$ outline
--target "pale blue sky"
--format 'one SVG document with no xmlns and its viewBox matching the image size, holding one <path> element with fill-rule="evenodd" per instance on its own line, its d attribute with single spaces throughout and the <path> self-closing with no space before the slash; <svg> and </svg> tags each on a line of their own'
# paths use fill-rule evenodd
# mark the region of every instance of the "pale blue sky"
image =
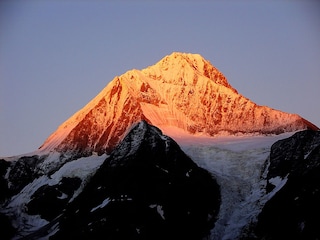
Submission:
<svg viewBox="0 0 320 240">
<path fill-rule="evenodd" d="M 319 97 L 320 81 L 320 4 L 316 1 L 258 1 L 178 1 L 81 1 L 71 0 L 63 1 L 43 0 L 19 1 L 0 1 L 0 156 L 8 156 L 30 152 L 38 148 L 49 135 L 63 122 L 95 96 L 116 76 L 134 68 L 141 69 L 153 64 L 174 51 L 199 53 L 220 70 L 227 78 L 230 84 L 242 94 L 258 104 L 297 114 L 320 126 Z"/>
</svg>

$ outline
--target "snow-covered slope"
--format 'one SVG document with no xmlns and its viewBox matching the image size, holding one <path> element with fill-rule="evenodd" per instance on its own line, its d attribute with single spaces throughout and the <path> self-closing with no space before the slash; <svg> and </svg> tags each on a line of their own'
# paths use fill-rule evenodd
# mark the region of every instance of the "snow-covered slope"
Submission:
<svg viewBox="0 0 320 240">
<path fill-rule="evenodd" d="M 57 153 L 51 155 L 43 156 L 34 155 L 27 157 L 21 157 L 16 160 L 11 162 L 5 176 L 6 184 L 1 185 L 1 192 L 6 194 L 6 199 L 0 207 L 0 213 L 5 214 L 10 220 L 16 234 L 15 239 L 19 239 L 23 236 L 27 235 L 50 223 L 56 215 L 61 214 L 66 204 L 76 198 L 86 184 L 105 159 L 107 155 L 85 157 L 74 160 L 69 159 L 67 160 Z M 49 162 L 50 166 L 45 164 L 47 168 L 47 173 L 39 172 L 39 169 L 44 166 L 43 162 Z M 1 204 L 4 199 L 0 199 Z"/>
<path fill-rule="evenodd" d="M 141 120 L 145 120 L 163 130 L 172 127 L 176 127 L 193 134 L 199 133 L 213 136 L 221 132 L 229 134 L 239 133 L 277 133 L 288 132 L 307 128 L 316 129 L 316 127 L 299 116 L 294 114 L 289 114 L 266 107 L 257 105 L 253 102 L 239 94 L 227 81 L 223 74 L 198 54 L 190 54 L 174 52 L 154 65 L 142 70 L 131 70 L 120 76 L 115 78 L 88 104 L 60 126 L 44 143 L 39 149 L 43 151 L 56 150 L 63 152 L 77 152 L 83 155 L 89 155 L 93 152 L 104 153 L 105 151 L 110 152 L 121 139 L 132 124 Z"/>
<path fill-rule="evenodd" d="M 189 135 L 176 131 L 173 137 L 187 154 L 200 166 L 211 172 L 221 187 L 221 205 L 218 219 L 209 239 L 215 240 L 220 239 L 228 240 L 232 239 L 318 239 L 320 235 L 319 226 L 320 204 L 320 131 L 300 131 L 296 133 L 286 133 L 278 135 L 261 136 L 221 136 L 216 138 Z"/>
<path fill-rule="evenodd" d="M 273 135 L 265 136 L 261 135 L 251 136 L 221 136 L 214 138 L 206 136 L 196 136 L 175 131 L 172 137 L 180 145 L 184 152 L 190 156 L 198 165 L 208 170 L 216 179 L 221 188 L 221 204 L 218 219 L 209 239 L 216 240 L 221 240 L 240 239 L 240 236 L 248 224 L 255 221 L 264 204 L 270 197 L 266 192 L 265 187 L 267 183 L 261 176 L 262 170 L 270 153 L 270 148 L 274 142 L 291 136 L 294 133 L 285 133 L 278 135 Z"/>
</svg>

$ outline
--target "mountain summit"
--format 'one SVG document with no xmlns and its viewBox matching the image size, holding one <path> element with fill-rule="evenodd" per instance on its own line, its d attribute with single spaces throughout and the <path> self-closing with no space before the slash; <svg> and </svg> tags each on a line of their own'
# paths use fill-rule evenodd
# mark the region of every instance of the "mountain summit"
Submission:
<svg viewBox="0 0 320 240">
<path fill-rule="evenodd" d="M 288 132 L 305 129 L 319 129 L 298 115 L 286 113 L 263 106 L 259 106 L 237 92 L 228 82 L 224 75 L 208 61 L 198 54 L 191 54 L 174 52 L 164 58 L 154 65 L 142 70 L 131 70 L 120 76 L 115 77 L 100 93 L 83 108 L 66 121 L 45 141 L 39 150 L 56 150 L 62 152 L 71 152 L 89 156 L 92 152 L 110 152 L 120 141 L 133 123 L 143 120 L 164 130 L 169 127 L 176 127 L 193 134 L 199 133 L 213 136 L 222 132 L 229 134 L 244 133 L 259 133 L 263 134 Z"/>
</svg>

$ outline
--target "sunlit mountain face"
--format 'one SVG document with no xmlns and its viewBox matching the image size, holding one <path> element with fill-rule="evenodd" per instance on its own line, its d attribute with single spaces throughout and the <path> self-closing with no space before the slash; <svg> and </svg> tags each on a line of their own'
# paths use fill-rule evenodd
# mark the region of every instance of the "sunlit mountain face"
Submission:
<svg viewBox="0 0 320 240">
<path fill-rule="evenodd" d="M 212 136 L 219 134 L 231 135 L 241 133 L 277 134 L 305 129 L 317 129 L 314 125 L 297 115 L 283 112 L 266 107 L 258 105 L 241 95 L 228 82 L 225 76 L 207 60 L 197 54 L 191 54 L 175 52 L 165 57 L 154 65 L 142 70 L 131 70 L 120 76 L 115 78 L 89 103 L 60 126 L 45 142 L 39 150 L 56 150 L 60 152 L 72 152 L 84 155 L 90 155 L 93 151 L 101 154 L 111 151 L 120 141 L 133 123 L 144 120 L 153 125 L 158 127 L 170 135 L 169 129 L 176 128 L 192 134 L 201 134 Z"/>
<path fill-rule="evenodd" d="M 60 126 L 43 144 L 39 149 L 27 154 L 0 159 L 0 211 L 1 239 L 171 239 L 229 239 L 320 239 L 319 225 L 320 179 L 320 135 L 317 127 L 300 116 L 258 105 L 241 95 L 228 82 L 221 72 L 198 54 L 172 53 L 154 65 L 142 70 L 132 70 L 115 78 L 90 102 Z"/>
</svg>

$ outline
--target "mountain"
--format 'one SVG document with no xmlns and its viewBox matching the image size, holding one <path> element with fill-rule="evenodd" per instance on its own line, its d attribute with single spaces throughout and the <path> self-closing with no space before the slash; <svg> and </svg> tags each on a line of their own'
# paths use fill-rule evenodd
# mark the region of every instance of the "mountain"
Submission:
<svg viewBox="0 0 320 240">
<path fill-rule="evenodd" d="M 293 135 L 292 131 L 318 128 L 299 116 L 257 105 L 239 94 L 219 71 L 199 55 L 194 54 L 174 53 L 142 71 L 132 70 L 115 79 L 96 97 L 57 129 L 38 150 L 27 154 L 0 159 L 0 211 L 1 239 L 63 239 L 67 238 L 98 239 L 102 236 L 111 239 L 286 239 L 319 239 L 318 223 L 319 207 L 319 131 L 305 130 Z M 173 138 L 163 134 L 168 132 Z"/>
<path fill-rule="evenodd" d="M 86 155 L 96 152 L 100 154 L 111 151 L 120 141 L 133 123 L 144 120 L 166 132 L 166 128 L 175 127 L 193 134 L 205 134 L 211 136 L 221 133 L 233 134 L 240 133 L 259 133 L 263 134 L 288 132 L 305 129 L 317 129 L 317 127 L 295 114 L 286 113 L 263 106 L 259 106 L 240 94 L 230 85 L 225 77 L 208 61 L 199 55 L 174 52 L 170 55 L 165 57 L 154 65 L 142 70 L 131 70 L 120 76 L 116 77 L 89 103 L 65 122 L 45 141 L 39 150 L 48 151 L 71 152 L 75 154 Z"/>
<path fill-rule="evenodd" d="M 320 211 L 320 131 L 303 131 L 297 133 L 291 137 L 277 142 L 272 146 L 269 160 L 267 161 L 266 178 L 267 182 L 266 189 L 269 194 L 276 189 L 271 199 L 267 201 L 258 217 L 258 220 L 254 228 L 254 239 L 320 239 L 319 221 Z"/>
<path fill-rule="evenodd" d="M 198 167 L 180 148 L 171 138 L 163 135 L 160 130 L 142 121 L 133 127 L 123 140 L 112 152 L 96 173 L 77 199 L 70 204 L 60 222 L 58 231 L 52 239 L 101 239 L 176 239 L 180 238 L 201 239 L 209 234 L 214 225 L 220 204 L 220 194 L 219 187 L 216 182 L 207 171 Z"/>
<path fill-rule="evenodd" d="M 70 161 L 50 174 L 37 177 L 25 186 L 20 192 L 13 196 L 1 211 L 10 217 L 17 229 L 18 236 L 28 239 L 65 239 L 69 238 L 82 239 L 171 239 L 183 238 L 201 239 L 209 234 L 214 225 L 219 211 L 220 201 L 220 190 L 219 186 L 209 172 L 197 166 L 180 148 L 176 142 L 169 137 L 162 134 L 159 129 L 142 121 L 132 127 L 124 138 L 107 157 L 90 157 Z M 12 234 L 12 227 L 5 230 L 3 236 Z M 0 214 L 0 222 L 5 226 L 9 224 L 7 219 L 2 220 Z M 85 174 L 81 173 L 89 168 L 94 169 Z M 11 169 L 7 175 L 14 174 Z M 32 159 L 39 159 L 33 155 Z M 89 175 L 85 179 L 82 175 Z M 26 166 L 26 162 L 20 159 Z"/>
</svg>

